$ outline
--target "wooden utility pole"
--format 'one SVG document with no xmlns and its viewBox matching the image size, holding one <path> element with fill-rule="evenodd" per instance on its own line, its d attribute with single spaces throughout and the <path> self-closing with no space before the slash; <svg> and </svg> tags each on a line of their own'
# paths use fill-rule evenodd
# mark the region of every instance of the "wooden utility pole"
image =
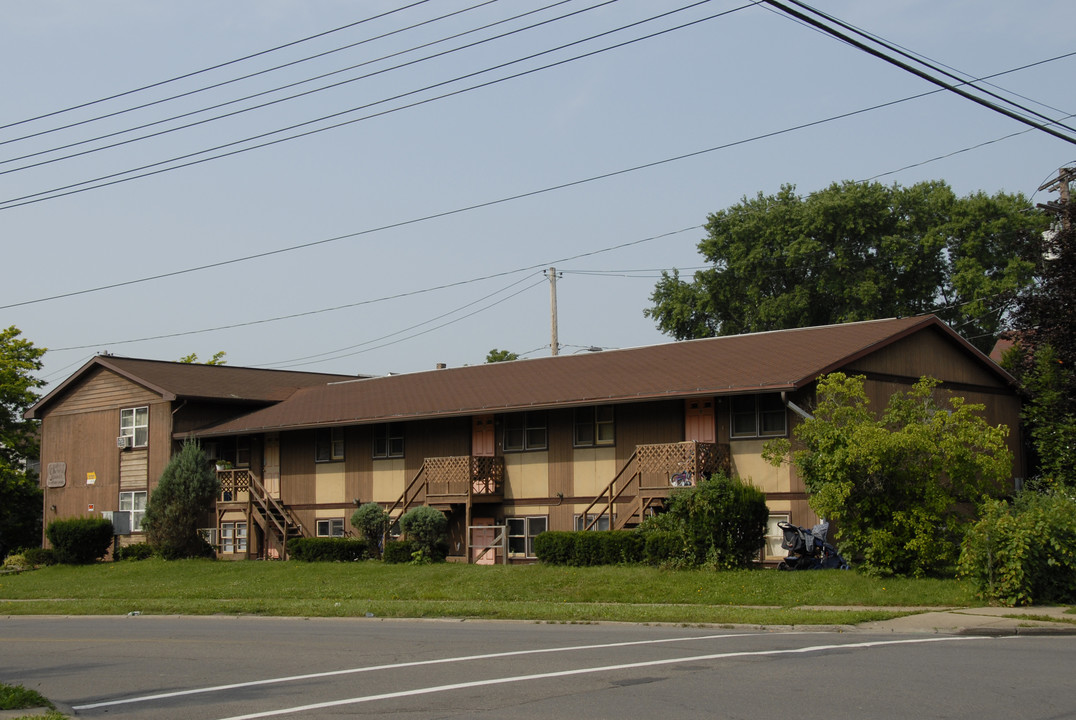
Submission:
<svg viewBox="0 0 1076 720">
<path fill-rule="evenodd" d="M 1061 167 L 1056 178 L 1048 181 L 1038 188 L 1039 191 L 1059 191 L 1059 201 L 1039 203 L 1037 207 L 1057 213 L 1061 219 L 1063 229 L 1067 231 L 1071 229 L 1071 220 L 1068 210 L 1070 199 L 1070 192 L 1069 187 L 1070 183 L 1076 181 L 1076 167 Z"/>
<path fill-rule="evenodd" d="M 547 273 L 550 283 L 551 328 L 551 352 L 552 356 L 557 356 L 559 352 L 557 309 L 556 283 L 557 275 L 555 267 L 550 267 Z"/>
</svg>

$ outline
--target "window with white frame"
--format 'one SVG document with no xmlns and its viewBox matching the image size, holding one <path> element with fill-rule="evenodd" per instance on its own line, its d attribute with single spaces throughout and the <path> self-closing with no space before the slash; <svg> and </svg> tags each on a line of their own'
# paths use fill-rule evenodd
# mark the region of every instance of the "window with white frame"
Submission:
<svg viewBox="0 0 1076 720">
<path fill-rule="evenodd" d="M 130 446 L 135 447 L 144 447 L 148 445 L 148 434 L 149 412 L 148 406 L 134 408 L 122 409 L 120 413 L 120 437 L 131 437 Z"/>
<path fill-rule="evenodd" d="M 221 553 L 245 553 L 247 550 L 248 527 L 246 522 L 229 522 L 221 524 L 220 535 Z"/>
<path fill-rule="evenodd" d="M 763 550 L 764 557 L 785 557 L 789 552 L 781 546 L 784 535 L 783 531 L 777 524 L 783 522 L 789 522 L 789 513 L 782 513 L 780 514 L 770 514 L 768 518 Z"/>
<path fill-rule="evenodd" d="M 317 431 L 315 445 L 315 462 L 331 462 L 344 460 L 344 428 L 325 428 Z"/>
<path fill-rule="evenodd" d="M 548 449 L 546 412 L 525 412 L 506 415 L 503 419 L 503 451 L 508 452 L 517 452 Z"/>
<path fill-rule="evenodd" d="M 523 517 L 505 518 L 508 531 L 508 555 L 514 557 L 524 557 L 531 558 L 536 557 L 534 550 L 534 537 L 548 529 L 548 516 L 529 516 Z"/>
<path fill-rule="evenodd" d="M 787 418 L 786 409 L 777 393 L 764 394 L 738 396 L 731 398 L 731 436 L 734 438 L 783 436 L 787 434 Z"/>
<path fill-rule="evenodd" d="M 574 526 L 576 531 L 581 531 L 585 529 L 587 525 L 596 520 L 593 525 L 588 529 L 593 530 L 610 530 L 610 518 L 609 514 L 596 515 L 598 514 L 587 513 L 585 517 L 581 515 L 574 515 Z"/>
<path fill-rule="evenodd" d="M 404 441 L 403 426 L 399 423 L 384 423 L 373 427 L 373 457 L 377 459 L 394 458 L 404 458 Z"/>
<path fill-rule="evenodd" d="M 115 526 L 128 528 L 131 533 L 142 532 L 142 523 L 148 496 L 148 491 L 125 491 L 119 493 L 119 509 L 113 513 L 113 520 Z M 116 515 L 126 515 L 126 519 L 117 521 Z"/>
<path fill-rule="evenodd" d="M 344 537 L 344 518 L 332 518 L 330 519 L 320 519 L 316 521 L 316 533 L 317 537 Z"/>
<path fill-rule="evenodd" d="M 615 441 L 613 406 L 603 406 L 584 408 L 576 408 L 574 416 L 574 429 L 573 444 L 577 447 L 588 447 L 613 445 Z"/>
</svg>

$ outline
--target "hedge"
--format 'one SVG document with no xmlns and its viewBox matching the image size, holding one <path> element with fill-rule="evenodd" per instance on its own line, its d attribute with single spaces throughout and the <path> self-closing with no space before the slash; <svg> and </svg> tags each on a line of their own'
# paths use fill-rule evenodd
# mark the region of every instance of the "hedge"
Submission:
<svg viewBox="0 0 1076 720">
<path fill-rule="evenodd" d="M 53 548 L 57 562 L 65 564 L 90 564 L 105 556 L 113 544 L 114 532 L 112 522 L 103 518 L 81 517 L 52 521 L 46 529 L 46 535 Z"/>
<path fill-rule="evenodd" d="M 578 531 L 574 532 L 548 531 L 540 534 L 536 537 L 534 546 L 536 555 L 541 562 L 557 565 L 586 566 L 639 563 L 643 561 L 645 545 L 644 537 L 635 531 L 621 530 L 617 531 Z"/>
<path fill-rule="evenodd" d="M 358 539 L 348 538 L 334 538 L 317 537 L 313 538 L 301 538 L 293 540 L 287 545 L 290 557 L 295 560 L 307 562 L 350 562 L 364 560 L 370 558 L 366 542 Z"/>
</svg>

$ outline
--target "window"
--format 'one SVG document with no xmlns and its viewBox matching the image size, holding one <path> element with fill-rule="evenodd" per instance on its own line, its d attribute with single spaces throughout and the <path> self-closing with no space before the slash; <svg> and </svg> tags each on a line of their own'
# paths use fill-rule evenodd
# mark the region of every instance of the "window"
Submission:
<svg viewBox="0 0 1076 720">
<path fill-rule="evenodd" d="M 119 510 L 113 513 L 113 521 L 116 526 L 127 530 L 131 533 L 142 531 L 142 520 L 144 516 L 148 495 L 148 491 L 130 491 L 119 493 Z M 116 515 L 127 516 L 123 518 L 117 518 Z"/>
<path fill-rule="evenodd" d="M 597 518 L 597 522 L 589 529 L 594 530 L 610 530 L 610 518 L 609 514 L 603 514 L 599 516 L 595 514 L 588 513 L 585 517 L 581 515 L 574 516 L 574 526 L 576 531 L 581 531 L 591 522 Z"/>
<path fill-rule="evenodd" d="M 543 450 L 547 448 L 547 428 L 545 412 L 525 412 L 505 416 L 503 422 L 504 429 L 503 448 L 505 452 L 536 450 Z"/>
<path fill-rule="evenodd" d="M 614 444 L 615 440 L 613 406 L 600 406 L 589 408 L 579 408 L 575 410 L 574 433 L 574 446 L 579 447 L 605 446 Z"/>
<path fill-rule="evenodd" d="M 247 550 L 247 522 L 230 522 L 228 523 L 222 523 L 220 533 L 221 551 L 224 553 L 245 553 Z"/>
<path fill-rule="evenodd" d="M 373 448 L 373 458 L 404 458 L 404 440 L 402 424 L 397 423 L 385 423 L 374 427 Z"/>
<path fill-rule="evenodd" d="M 534 551 L 534 539 L 539 533 L 547 531 L 548 521 L 547 516 L 532 516 L 528 517 L 506 518 L 508 531 L 508 555 L 516 557 L 536 557 Z"/>
<path fill-rule="evenodd" d="M 768 519 L 763 549 L 763 559 L 768 556 L 771 557 L 785 557 L 789 552 L 781 546 L 784 535 L 777 523 L 789 521 L 789 515 L 786 513 L 782 514 L 771 514 Z"/>
<path fill-rule="evenodd" d="M 731 403 L 731 437 L 765 437 L 782 436 L 786 434 L 786 409 L 778 394 L 749 395 L 733 397 Z"/>
<path fill-rule="evenodd" d="M 340 461 L 344 459 L 344 433 L 342 428 L 329 428 L 318 430 L 316 435 L 315 462 L 325 462 Z"/>
<path fill-rule="evenodd" d="M 124 409 L 120 411 L 120 437 L 132 437 L 131 446 L 136 447 L 144 447 L 148 445 L 148 424 L 149 418 L 148 405 L 143 407 Z"/>
<path fill-rule="evenodd" d="M 344 537 L 344 518 L 334 518 L 332 519 L 325 519 L 317 520 L 316 527 L 316 533 L 317 537 Z"/>
</svg>

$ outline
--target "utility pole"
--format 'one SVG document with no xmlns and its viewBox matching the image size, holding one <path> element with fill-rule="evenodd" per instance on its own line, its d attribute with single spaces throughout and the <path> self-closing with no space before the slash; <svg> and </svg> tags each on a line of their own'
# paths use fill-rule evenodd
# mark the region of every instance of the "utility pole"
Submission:
<svg viewBox="0 0 1076 720">
<path fill-rule="evenodd" d="M 557 310 L 557 304 L 556 283 L 557 275 L 555 267 L 550 267 L 547 273 L 550 283 L 551 330 L 551 355 L 556 357 L 559 353 Z"/>
<path fill-rule="evenodd" d="M 1059 169 L 1057 177 L 1051 179 L 1038 188 L 1039 192 L 1045 190 L 1049 192 L 1059 191 L 1059 201 L 1040 203 L 1037 207 L 1057 213 L 1061 219 L 1063 229 L 1067 231 L 1071 229 L 1071 221 L 1068 210 L 1070 199 L 1069 184 L 1076 180 L 1076 167 L 1063 167 Z"/>
</svg>

